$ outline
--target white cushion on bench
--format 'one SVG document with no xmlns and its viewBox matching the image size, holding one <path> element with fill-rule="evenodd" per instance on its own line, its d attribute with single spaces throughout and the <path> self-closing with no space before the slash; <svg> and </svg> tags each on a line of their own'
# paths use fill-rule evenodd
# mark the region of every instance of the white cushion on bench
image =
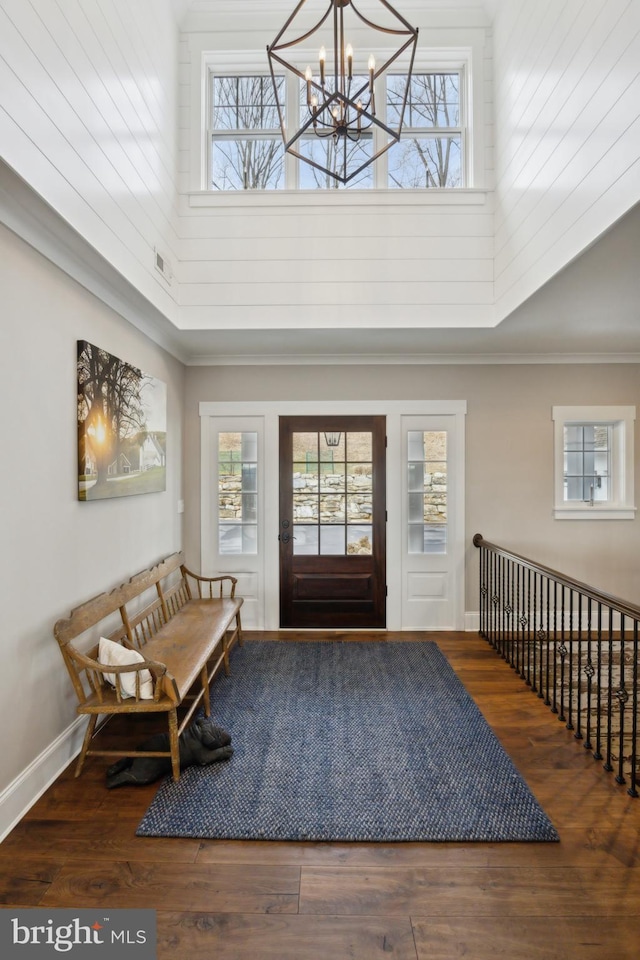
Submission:
<svg viewBox="0 0 640 960">
<path fill-rule="evenodd" d="M 98 659 L 101 664 L 115 666 L 120 666 L 143 662 L 144 659 L 140 653 L 124 646 L 107 638 L 100 637 Z M 122 697 L 136 697 L 136 672 L 119 674 Z M 153 699 L 153 681 L 149 670 L 145 669 L 139 673 L 140 685 L 140 699 Z M 116 674 L 103 672 L 106 681 L 116 687 Z"/>
</svg>

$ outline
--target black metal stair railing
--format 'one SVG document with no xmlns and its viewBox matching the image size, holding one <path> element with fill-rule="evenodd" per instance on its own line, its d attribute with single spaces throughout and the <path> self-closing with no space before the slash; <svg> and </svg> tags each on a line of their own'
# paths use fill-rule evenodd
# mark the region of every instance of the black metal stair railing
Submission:
<svg viewBox="0 0 640 960">
<path fill-rule="evenodd" d="M 614 772 L 617 783 L 627 785 L 629 796 L 638 797 L 638 728 L 639 714 L 638 635 L 640 608 L 486 541 L 477 533 L 472 541 L 480 551 L 480 633 L 515 670 L 597 760 L 602 760 L 605 771 Z"/>
</svg>

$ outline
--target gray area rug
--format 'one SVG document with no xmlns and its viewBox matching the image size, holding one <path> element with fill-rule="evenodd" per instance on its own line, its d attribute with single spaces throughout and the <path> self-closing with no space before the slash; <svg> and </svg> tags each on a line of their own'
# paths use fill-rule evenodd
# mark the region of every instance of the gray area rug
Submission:
<svg viewBox="0 0 640 960">
<path fill-rule="evenodd" d="M 139 826 L 137 835 L 205 838 L 337 841 L 557 841 L 559 836 L 438 647 L 432 642 L 266 642 L 247 642 L 232 653 L 232 676 L 219 678 L 212 687 L 212 716 L 232 736 L 233 756 L 230 761 L 184 770 L 178 783 L 164 781 Z"/>
</svg>

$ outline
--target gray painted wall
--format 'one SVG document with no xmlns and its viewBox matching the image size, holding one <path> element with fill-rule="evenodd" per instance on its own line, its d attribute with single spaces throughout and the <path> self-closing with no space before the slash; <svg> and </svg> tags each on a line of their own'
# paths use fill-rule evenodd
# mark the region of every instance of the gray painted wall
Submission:
<svg viewBox="0 0 640 960">
<path fill-rule="evenodd" d="M 553 519 L 553 425 L 550 412 L 553 405 L 610 404 L 638 404 L 640 400 L 640 367 L 634 364 L 480 365 L 446 366 L 306 366 L 197 367 L 188 369 L 185 399 L 185 442 L 186 550 L 192 564 L 200 561 L 199 475 L 200 420 L 197 405 L 201 401 L 385 400 L 466 400 L 466 510 L 468 543 L 476 531 L 486 538 L 636 603 L 640 601 L 640 579 L 638 521 L 558 521 Z M 466 611 L 478 610 L 477 551 L 469 545 L 467 557 Z M 636 439 L 636 491 L 639 479 L 638 453 L 640 445 Z"/>
</svg>

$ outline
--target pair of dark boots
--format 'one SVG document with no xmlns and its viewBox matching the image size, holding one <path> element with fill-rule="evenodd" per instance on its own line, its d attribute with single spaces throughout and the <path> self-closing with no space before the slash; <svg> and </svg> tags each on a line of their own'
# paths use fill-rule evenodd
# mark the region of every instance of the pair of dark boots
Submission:
<svg viewBox="0 0 640 960">
<path fill-rule="evenodd" d="M 211 718 L 203 717 L 195 721 L 179 737 L 180 770 L 191 765 L 203 765 L 228 759 L 232 756 L 231 737 L 226 731 L 214 724 Z M 109 767 L 107 771 L 107 787 L 110 789 L 128 784 L 140 785 L 152 782 L 164 775 L 171 773 L 172 769 L 170 757 L 125 757 Z M 167 732 L 153 736 L 139 745 L 138 750 L 169 750 L 169 736 Z"/>
</svg>

